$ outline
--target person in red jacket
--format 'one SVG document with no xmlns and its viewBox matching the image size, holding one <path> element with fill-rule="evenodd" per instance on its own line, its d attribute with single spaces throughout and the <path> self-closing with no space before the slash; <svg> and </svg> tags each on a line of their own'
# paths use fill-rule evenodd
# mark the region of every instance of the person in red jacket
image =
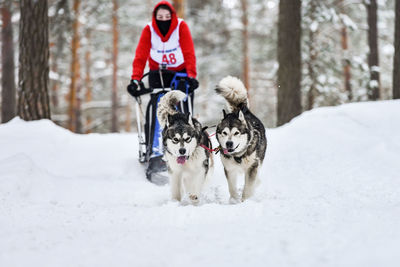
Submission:
<svg viewBox="0 0 400 267">
<path fill-rule="evenodd" d="M 169 70 L 187 73 L 189 84 L 192 90 L 196 89 L 198 86 L 196 66 L 196 61 L 193 42 L 189 28 L 185 21 L 177 17 L 175 10 L 171 4 L 167 1 L 161 1 L 154 7 L 152 22 L 146 25 L 142 32 L 136 51 L 135 57 L 133 61 L 133 70 L 131 78 L 131 83 L 128 87 L 128 91 L 132 94 L 140 94 L 140 93 L 139 82 L 142 77 L 146 62 L 149 61 L 149 66 L 151 72 L 159 69 L 162 64 Z M 153 85 L 160 85 L 151 78 L 156 77 L 156 72 L 152 77 L 150 74 L 150 87 L 156 88 Z M 168 80 L 164 85 L 169 86 Z"/>
<path fill-rule="evenodd" d="M 198 86 L 194 45 L 189 28 L 185 21 L 177 17 L 176 12 L 172 5 L 167 1 L 161 1 L 155 7 L 153 11 L 152 22 L 147 24 L 142 31 L 133 62 L 133 69 L 130 83 L 127 88 L 128 92 L 135 97 L 152 92 L 141 89 L 140 82 L 142 78 L 145 66 L 148 60 L 150 69 L 149 78 L 149 83 L 150 89 L 171 87 L 171 83 L 175 81 L 173 72 L 185 73 L 187 83 L 182 87 L 181 83 L 174 89 L 179 89 L 184 91 L 191 96 L 189 101 L 183 102 L 180 108 L 182 112 L 186 113 L 192 110 L 194 94 L 193 92 Z M 148 179 L 151 180 L 152 173 L 166 170 L 166 163 L 162 160 L 163 152 L 161 137 L 162 128 L 160 126 L 156 117 L 157 103 L 164 93 L 158 94 L 152 93 L 150 99 L 146 113 L 145 133 L 146 135 L 146 145 L 147 149 L 146 154 L 150 159 L 146 174 Z M 170 71 L 162 71 L 162 77 L 161 79 L 159 69 L 166 69 Z"/>
</svg>

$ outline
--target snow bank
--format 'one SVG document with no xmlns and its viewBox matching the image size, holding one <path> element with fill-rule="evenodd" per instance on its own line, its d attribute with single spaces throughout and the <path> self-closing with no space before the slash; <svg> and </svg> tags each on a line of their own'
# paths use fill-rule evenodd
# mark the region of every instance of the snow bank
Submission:
<svg viewBox="0 0 400 267">
<path fill-rule="evenodd" d="M 400 101 L 384 101 L 373 103 L 358 103 L 329 108 L 321 108 L 305 113 L 283 127 L 266 131 L 269 143 L 261 177 L 262 183 L 253 199 L 238 205 L 228 205 L 228 192 L 221 163 L 217 157 L 214 178 L 206 188 L 204 204 L 200 206 L 183 206 L 169 200 L 169 188 L 156 186 L 146 181 L 143 167 L 137 162 L 137 138 L 135 134 L 78 135 L 61 128 L 46 120 L 25 122 L 17 118 L 6 124 L 0 125 L 0 266 L 251 266 L 398 266 L 400 262 L 398 251 L 400 244 L 400 176 L 399 172 L 400 138 Z"/>
</svg>

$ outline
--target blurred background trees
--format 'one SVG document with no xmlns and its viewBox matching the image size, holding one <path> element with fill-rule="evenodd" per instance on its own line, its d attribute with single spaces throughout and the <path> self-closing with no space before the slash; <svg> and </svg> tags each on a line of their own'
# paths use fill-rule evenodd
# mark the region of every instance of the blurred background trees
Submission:
<svg viewBox="0 0 400 267">
<path fill-rule="evenodd" d="M 1 91 L 1 100 L 2 98 L 1 107 L 1 122 L 7 122 L 13 118 L 16 114 L 16 102 L 15 79 L 14 52 L 13 33 L 12 21 L 11 20 L 12 14 L 12 10 L 11 8 L 12 4 L 12 0 L 4 0 L 4 4 L 0 7 L 2 22 L 2 26 L 1 37 L 2 43 L 1 47 L 2 67 L 2 88 L 7 88 Z"/>
<path fill-rule="evenodd" d="M 283 124 L 301 112 L 317 107 L 336 105 L 351 102 L 400 97 L 399 57 L 394 58 L 395 51 L 399 54 L 399 18 L 395 19 L 395 5 L 399 9 L 399 0 L 304 0 L 300 1 L 258 0 L 173 0 L 176 6 L 189 25 L 195 45 L 200 86 L 196 93 L 194 114 L 207 124 L 211 124 L 218 120 L 225 101 L 215 95 L 214 88 L 220 79 L 227 75 L 239 76 L 248 86 L 251 108 L 269 128 Z M 77 0 L 47 0 L 48 8 L 49 56 L 49 76 L 48 90 L 52 121 L 76 132 L 85 133 L 90 132 L 135 131 L 135 117 L 132 113 L 133 100 L 126 92 L 126 86 L 130 80 L 135 49 L 142 29 L 151 19 L 152 8 L 159 1 L 148 0 L 144 1 L 134 0 L 125 1 L 115 0 L 82 1 Z M 18 64 L 13 65 L 23 53 L 18 46 L 18 39 L 23 38 L 19 28 L 24 19 L 21 11 L 23 0 L 1 0 L 2 20 L 2 68 L 1 73 L 2 83 L 2 121 L 9 120 L 3 110 L 14 110 L 12 81 L 17 82 L 11 71 L 18 73 Z M 295 29 L 280 27 L 279 18 L 295 8 L 302 17 L 294 23 L 292 27 L 302 27 L 298 37 L 287 31 Z M 289 102 L 280 103 L 279 93 L 286 95 Z M 299 53 L 298 58 L 289 46 L 294 44 Z M 279 62 L 278 55 L 286 56 L 286 63 Z M 291 84 L 292 91 L 284 92 L 286 83 Z M 286 114 L 283 120 L 278 119 L 279 110 Z M 397 45 L 395 49 L 395 20 L 396 26 Z M 20 94 L 23 89 L 21 84 L 16 88 Z M 38 51 L 30 57 L 39 56 Z M 14 48 L 15 56 L 9 51 Z M 10 38 L 10 24 L 13 31 Z M 7 9 L 10 13 L 7 21 Z M 10 63 L 10 56 L 15 59 Z"/>
<path fill-rule="evenodd" d="M 400 99 L 400 0 L 396 0 L 395 9 L 395 38 L 394 42 L 395 50 L 393 68 L 393 98 L 396 99 Z"/>
</svg>

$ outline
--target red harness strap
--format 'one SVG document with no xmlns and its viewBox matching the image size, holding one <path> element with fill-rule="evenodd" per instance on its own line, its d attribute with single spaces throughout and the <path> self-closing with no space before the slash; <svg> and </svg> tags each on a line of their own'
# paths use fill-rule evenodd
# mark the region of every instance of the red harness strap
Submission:
<svg viewBox="0 0 400 267">
<path fill-rule="evenodd" d="M 210 138 L 215 135 L 217 134 L 215 133 L 212 134 L 207 136 Z"/>
<path fill-rule="evenodd" d="M 217 148 L 212 149 L 202 144 L 199 145 L 211 153 L 213 152 L 217 152 L 221 149 L 220 146 L 216 147 Z"/>
<path fill-rule="evenodd" d="M 200 144 L 201 148 L 202 147 L 211 153 L 215 152 L 218 153 L 221 148 L 220 146 L 217 147 L 213 149 L 206 146 L 207 145 Z M 202 129 L 206 135 L 207 135 L 209 139 L 217 133 L 210 134 L 212 135 L 208 135 L 208 134 L 205 130 L 210 127 L 207 126 Z M 213 125 L 212 127 L 214 127 Z"/>
</svg>

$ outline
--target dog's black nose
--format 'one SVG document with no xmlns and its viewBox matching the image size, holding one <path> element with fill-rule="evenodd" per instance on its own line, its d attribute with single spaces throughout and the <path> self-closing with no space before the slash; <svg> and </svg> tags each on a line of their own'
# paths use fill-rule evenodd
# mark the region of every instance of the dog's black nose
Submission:
<svg viewBox="0 0 400 267">
<path fill-rule="evenodd" d="M 186 153 L 186 149 L 184 148 L 180 148 L 179 151 L 180 154 L 183 155 Z"/>
<path fill-rule="evenodd" d="M 228 148 L 232 148 L 233 146 L 233 142 L 231 141 L 227 141 L 226 144 L 227 149 Z"/>
</svg>

